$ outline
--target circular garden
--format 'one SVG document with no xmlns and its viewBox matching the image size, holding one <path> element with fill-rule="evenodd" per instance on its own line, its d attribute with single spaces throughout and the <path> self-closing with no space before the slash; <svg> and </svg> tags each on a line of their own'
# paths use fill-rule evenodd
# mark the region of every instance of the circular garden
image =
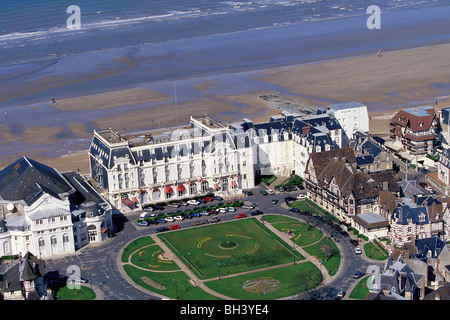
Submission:
<svg viewBox="0 0 450 320">
<path fill-rule="evenodd" d="M 312 262 L 308 261 L 295 249 L 276 235 L 260 221 L 254 218 L 249 218 L 218 224 L 180 230 L 139 238 L 130 243 L 124 249 L 121 262 L 124 270 L 133 282 L 150 291 L 169 298 L 198 300 L 209 299 L 218 299 L 214 292 L 235 299 L 277 299 L 297 294 L 313 288 L 322 283 L 322 273 Z M 294 242 L 301 240 L 310 245 L 321 241 L 322 235 L 317 229 L 309 230 L 305 229 L 302 234 L 298 233 Z M 302 225 L 297 219 L 278 221 L 274 218 L 271 223 L 279 229 L 284 228 L 279 222 L 294 224 L 300 229 Z M 209 293 L 201 289 L 198 282 L 214 291 Z M 184 270 L 194 273 L 192 280 Z M 174 259 L 184 264 L 184 269 L 177 264 Z M 167 246 L 169 252 L 164 252 L 161 246 Z M 265 216 L 269 221 L 271 216 Z"/>
</svg>

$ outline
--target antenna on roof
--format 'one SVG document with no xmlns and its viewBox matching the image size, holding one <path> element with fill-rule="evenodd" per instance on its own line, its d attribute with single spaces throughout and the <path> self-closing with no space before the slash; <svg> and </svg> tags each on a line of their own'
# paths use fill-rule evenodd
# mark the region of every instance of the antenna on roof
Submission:
<svg viewBox="0 0 450 320">
<path fill-rule="evenodd" d="M 176 87 L 176 83 L 174 80 L 174 97 L 175 103 L 176 119 L 176 126 L 178 129 L 178 114 L 177 97 Z"/>
</svg>

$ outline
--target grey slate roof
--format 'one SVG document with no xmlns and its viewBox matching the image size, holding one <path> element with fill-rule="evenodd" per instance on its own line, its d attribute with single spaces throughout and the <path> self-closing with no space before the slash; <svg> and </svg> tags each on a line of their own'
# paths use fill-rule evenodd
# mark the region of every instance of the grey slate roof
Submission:
<svg viewBox="0 0 450 320">
<path fill-rule="evenodd" d="M 60 194 L 68 193 L 74 190 L 56 170 L 26 157 L 22 157 L 2 170 L 0 173 L 0 196 L 3 200 L 14 201 L 24 200 L 27 205 L 31 205 L 44 192 L 48 193 L 56 197 Z"/>
</svg>

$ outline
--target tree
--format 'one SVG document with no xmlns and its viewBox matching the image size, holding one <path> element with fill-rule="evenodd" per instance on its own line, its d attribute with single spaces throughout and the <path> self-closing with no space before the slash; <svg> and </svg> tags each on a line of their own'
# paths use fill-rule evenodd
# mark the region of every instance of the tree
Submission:
<svg viewBox="0 0 450 320">
<path fill-rule="evenodd" d="M 319 248 L 321 252 L 325 254 L 325 262 L 328 261 L 329 258 L 334 255 L 334 250 L 332 246 L 328 244 L 322 244 Z"/>
</svg>

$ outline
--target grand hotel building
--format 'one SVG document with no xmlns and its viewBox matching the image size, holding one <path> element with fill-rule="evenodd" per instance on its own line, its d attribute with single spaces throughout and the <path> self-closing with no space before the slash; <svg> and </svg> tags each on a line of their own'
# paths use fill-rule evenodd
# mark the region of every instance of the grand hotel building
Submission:
<svg viewBox="0 0 450 320">
<path fill-rule="evenodd" d="M 110 129 L 95 131 L 89 152 L 91 176 L 105 192 L 106 197 L 113 206 L 119 209 L 126 208 L 138 208 L 143 205 L 191 198 L 213 192 L 217 192 L 225 196 L 231 196 L 241 193 L 243 189 L 254 188 L 257 175 L 275 174 L 285 176 L 296 174 L 303 176 L 309 154 L 343 147 L 344 133 L 338 121 L 332 113 L 322 110 L 317 115 L 305 116 L 284 112 L 278 116 L 272 116 L 268 122 L 256 124 L 247 119 L 237 123 L 223 124 L 207 116 L 191 117 L 190 125 L 169 132 L 133 134 L 123 135 Z"/>
</svg>

